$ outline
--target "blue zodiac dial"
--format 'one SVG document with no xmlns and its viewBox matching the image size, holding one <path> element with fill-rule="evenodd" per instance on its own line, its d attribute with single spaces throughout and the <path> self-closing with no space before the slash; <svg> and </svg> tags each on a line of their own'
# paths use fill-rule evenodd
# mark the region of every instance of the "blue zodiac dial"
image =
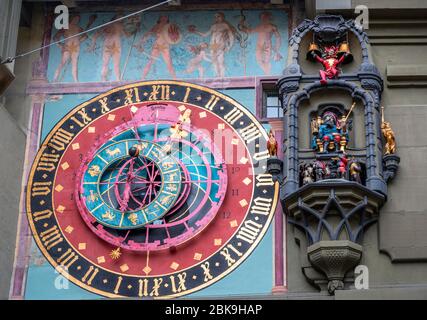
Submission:
<svg viewBox="0 0 427 320">
<path fill-rule="evenodd" d="M 225 194 L 227 186 L 226 167 L 222 156 L 207 132 L 190 126 L 191 109 L 179 114 L 176 108 L 168 108 L 167 112 L 157 110 L 151 119 L 142 119 L 117 127 L 106 135 L 88 156 L 84 159 L 79 179 L 79 205 L 82 216 L 90 228 L 103 239 L 121 248 L 134 251 L 161 250 L 178 246 L 198 234 L 214 219 Z M 146 117 L 150 114 L 146 108 L 140 112 Z M 136 119 L 140 114 L 135 114 Z"/>
<path fill-rule="evenodd" d="M 139 228 L 160 219 L 171 209 L 178 199 L 182 184 L 181 179 L 182 175 L 180 167 L 174 157 L 166 155 L 160 145 L 144 140 L 126 140 L 110 144 L 99 151 L 88 165 L 83 179 L 81 196 L 86 199 L 86 206 L 92 216 L 101 224 L 115 229 L 132 229 Z"/>
</svg>

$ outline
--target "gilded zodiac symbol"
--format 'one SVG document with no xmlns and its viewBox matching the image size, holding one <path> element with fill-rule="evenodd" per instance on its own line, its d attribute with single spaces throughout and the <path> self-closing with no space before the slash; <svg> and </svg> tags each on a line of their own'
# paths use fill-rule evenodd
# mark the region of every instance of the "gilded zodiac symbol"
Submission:
<svg viewBox="0 0 427 320">
<path fill-rule="evenodd" d="M 168 185 L 165 189 L 168 191 L 172 192 L 176 192 L 177 190 L 177 186 L 175 185 Z"/>
<path fill-rule="evenodd" d="M 106 152 L 109 156 L 113 157 L 117 155 L 121 154 L 121 152 L 119 148 L 117 148 L 113 150 L 107 150 Z"/>
<path fill-rule="evenodd" d="M 162 163 L 164 164 L 162 165 L 164 169 L 169 169 L 173 167 L 173 163 L 171 162 L 164 162 L 166 163 Z"/>
<path fill-rule="evenodd" d="M 90 202 L 94 202 L 98 200 L 99 199 L 98 195 L 94 194 L 93 190 L 90 190 L 90 195 L 88 197 L 88 201 Z"/>
<path fill-rule="evenodd" d="M 95 165 L 91 166 L 89 170 L 88 171 L 88 172 L 92 178 L 93 177 L 98 176 L 101 172 L 101 170 L 99 166 L 98 165 Z"/>
<path fill-rule="evenodd" d="M 113 214 L 109 211 L 106 212 L 106 213 L 102 215 L 102 217 L 104 220 L 111 221 L 115 218 L 115 215 Z"/>
<path fill-rule="evenodd" d="M 163 205 L 167 205 L 170 201 L 171 197 L 172 198 L 174 197 L 171 195 L 169 195 L 161 199 L 161 204 Z"/>
<path fill-rule="evenodd" d="M 138 221 L 138 217 L 137 214 L 133 213 L 128 216 L 128 220 L 133 224 L 131 225 L 136 225 Z"/>
</svg>

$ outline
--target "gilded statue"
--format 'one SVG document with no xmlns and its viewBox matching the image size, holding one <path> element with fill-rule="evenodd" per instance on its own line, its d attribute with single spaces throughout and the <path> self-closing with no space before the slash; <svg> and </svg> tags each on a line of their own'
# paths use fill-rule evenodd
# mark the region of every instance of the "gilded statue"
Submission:
<svg viewBox="0 0 427 320">
<path fill-rule="evenodd" d="M 354 181 L 360 184 L 362 184 L 361 176 L 362 170 L 362 168 L 359 162 L 355 160 L 355 159 L 353 156 L 352 158 L 349 169 L 350 175 L 350 181 Z"/>
<path fill-rule="evenodd" d="M 276 139 L 272 130 L 270 130 L 269 134 L 269 138 L 267 144 L 267 148 L 270 156 L 273 157 L 277 157 L 278 148 L 278 144 Z"/>
<path fill-rule="evenodd" d="M 385 153 L 385 155 L 395 154 L 396 152 L 396 146 L 395 135 L 391 127 L 391 126 L 390 122 L 385 121 L 384 118 L 384 107 L 382 107 L 382 120 L 381 129 L 386 143 L 384 147 Z"/>
</svg>

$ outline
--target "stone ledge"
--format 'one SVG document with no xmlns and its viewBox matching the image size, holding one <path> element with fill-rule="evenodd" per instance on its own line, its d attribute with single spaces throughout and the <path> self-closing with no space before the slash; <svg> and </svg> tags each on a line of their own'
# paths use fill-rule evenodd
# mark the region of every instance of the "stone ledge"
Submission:
<svg viewBox="0 0 427 320">
<path fill-rule="evenodd" d="M 387 80 L 391 81 L 402 80 L 427 80 L 427 64 L 413 64 L 411 65 L 388 65 L 386 70 Z"/>
<path fill-rule="evenodd" d="M 427 64 L 414 64 L 412 65 L 387 65 L 386 72 L 386 76 L 388 83 L 388 87 L 409 87 L 407 86 L 423 87 L 427 86 Z"/>
</svg>

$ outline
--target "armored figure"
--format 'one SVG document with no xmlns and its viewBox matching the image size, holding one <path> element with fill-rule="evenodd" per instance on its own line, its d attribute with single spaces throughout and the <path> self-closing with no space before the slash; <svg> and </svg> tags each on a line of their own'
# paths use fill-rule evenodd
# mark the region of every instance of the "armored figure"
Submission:
<svg viewBox="0 0 427 320">
<path fill-rule="evenodd" d="M 339 158 L 335 157 L 336 158 L 332 158 L 328 165 L 330 172 L 329 177 L 327 178 L 332 179 L 336 179 L 340 178 L 339 169 Z"/>
<path fill-rule="evenodd" d="M 396 153 L 396 146 L 395 135 L 391 127 L 391 123 L 384 120 L 384 107 L 381 107 L 382 113 L 382 120 L 381 129 L 386 143 L 384 147 L 385 151 L 385 155 L 394 154 Z"/>
<path fill-rule="evenodd" d="M 395 136 L 393 130 L 392 130 L 390 122 L 386 122 L 384 121 L 381 126 L 382 132 L 386 142 L 385 147 L 385 155 L 394 154 L 396 153 L 396 145 Z"/>
<path fill-rule="evenodd" d="M 350 181 L 354 181 L 360 184 L 362 184 L 361 178 L 361 174 L 362 170 L 360 163 L 359 163 L 352 158 L 349 168 L 350 176 Z"/>
</svg>

